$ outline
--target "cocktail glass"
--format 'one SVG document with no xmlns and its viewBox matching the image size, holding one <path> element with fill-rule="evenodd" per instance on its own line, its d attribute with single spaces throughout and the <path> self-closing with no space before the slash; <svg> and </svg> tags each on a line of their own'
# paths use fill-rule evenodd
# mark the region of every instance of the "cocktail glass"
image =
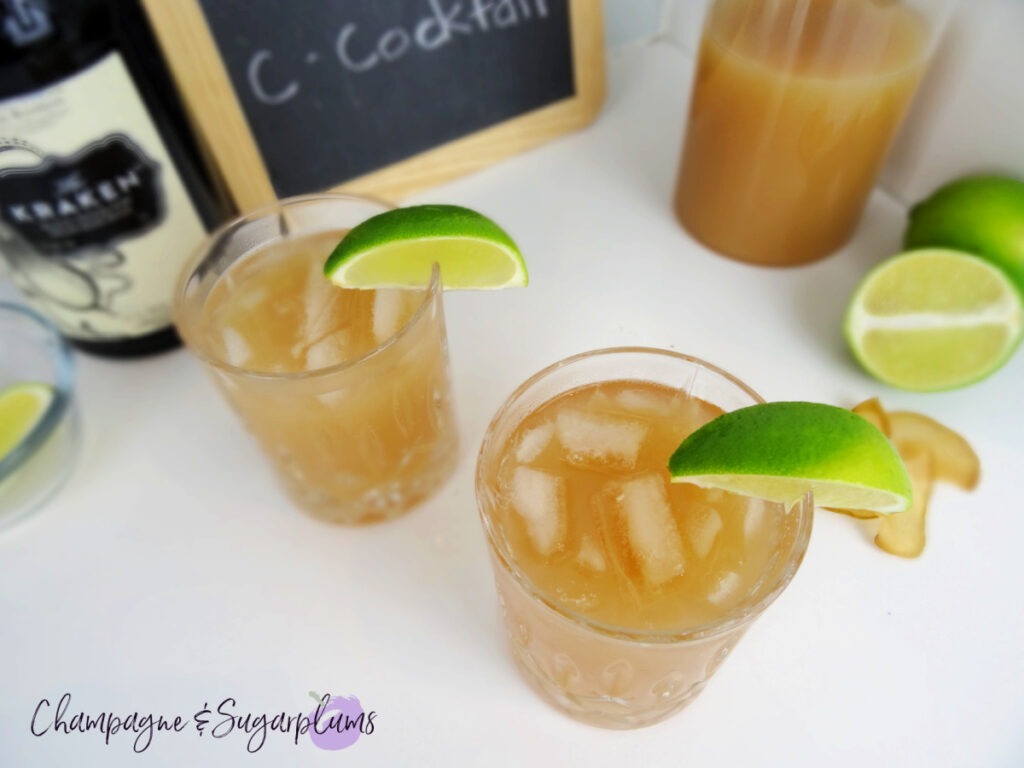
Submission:
<svg viewBox="0 0 1024 768">
<path fill-rule="evenodd" d="M 665 719 L 693 700 L 749 627 L 788 585 L 804 556 L 811 530 L 813 503 L 810 495 L 785 506 L 669 482 L 666 463 L 677 440 L 717 414 L 762 401 L 751 389 L 720 369 L 691 357 L 655 349 L 623 348 L 586 352 L 546 368 L 522 384 L 497 412 L 483 439 L 477 466 L 477 497 L 513 658 L 524 676 L 544 698 L 569 715 L 592 724 L 612 728 L 640 727 Z"/>
<path fill-rule="evenodd" d="M 184 271 L 176 294 L 175 321 L 185 343 L 202 362 L 271 461 L 287 492 L 300 508 L 323 520 L 355 524 L 393 518 L 430 496 L 453 471 L 457 449 L 440 278 L 436 267 L 429 285 L 410 291 L 357 291 L 334 287 L 322 273 L 323 262 L 344 233 L 364 220 L 389 209 L 383 202 L 351 196 L 320 194 L 286 199 L 231 221 L 213 233 Z"/>
</svg>

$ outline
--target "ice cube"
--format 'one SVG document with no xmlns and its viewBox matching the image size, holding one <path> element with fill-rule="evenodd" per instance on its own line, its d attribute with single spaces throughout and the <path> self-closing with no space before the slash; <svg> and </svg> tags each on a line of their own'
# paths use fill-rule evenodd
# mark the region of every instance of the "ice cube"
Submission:
<svg viewBox="0 0 1024 768">
<path fill-rule="evenodd" d="M 346 301 L 344 292 L 327 281 L 319 267 L 308 273 L 305 291 L 300 299 L 303 318 L 302 330 L 299 338 L 316 341 L 331 333 L 344 322 L 344 309 Z"/>
<path fill-rule="evenodd" d="M 661 476 L 651 473 L 621 483 L 621 505 L 620 510 L 627 544 L 638 566 L 644 581 L 650 586 L 658 586 L 682 574 L 685 568 L 682 540 L 673 517 L 664 480 Z"/>
<path fill-rule="evenodd" d="M 765 501 L 758 498 L 750 497 L 747 501 L 746 508 L 744 514 L 744 534 L 746 539 L 749 540 L 760 533 L 765 521 L 766 513 Z"/>
<path fill-rule="evenodd" d="M 338 407 L 348 400 L 351 400 L 351 393 L 345 389 L 322 392 L 316 395 L 317 400 L 326 407 L 332 410 Z"/>
<path fill-rule="evenodd" d="M 234 305 L 235 311 L 242 313 L 253 313 L 259 310 L 260 306 L 270 298 L 269 292 L 269 288 L 265 286 L 260 286 L 253 288 L 250 284 L 245 290 L 239 291 L 237 295 L 233 292 L 235 286 L 230 287 L 232 298 Z M 229 271 L 228 276 L 232 275 Z"/>
<path fill-rule="evenodd" d="M 373 331 L 376 342 L 380 344 L 394 336 L 405 324 L 423 299 L 420 292 L 396 289 L 382 289 L 375 292 L 372 314 L 373 318 Z"/>
<path fill-rule="evenodd" d="M 625 534 L 621 511 L 623 494 L 621 481 L 613 480 L 605 483 L 599 492 L 593 495 L 590 500 L 599 527 L 596 544 L 603 552 L 605 561 L 610 571 L 617 576 L 616 583 L 623 591 L 623 596 L 635 603 L 639 604 L 640 600 L 636 582 L 639 581 L 639 570 L 625 541 Z"/>
<path fill-rule="evenodd" d="M 736 594 L 741 584 L 742 579 L 738 573 L 731 571 L 725 571 L 718 576 L 714 584 L 707 594 L 707 601 L 715 605 L 719 605 L 733 598 Z"/>
<path fill-rule="evenodd" d="M 607 564 L 604 553 L 600 545 L 588 534 L 583 534 L 577 555 L 577 562 L 587 569 L 597 572 L 603 572 L 607 569 Z"/>
<path fill-rule="evenodd" d="M 339 364 L 345 360 L 345 352 L 349 339 L 349 335 L 346 329 L 336 329 L 306 347 L 304 355 L 304 370 L 317 370 Z"/>
<path fill-rule="evenodd" d="M 224 355 L 228 363 L 234 366 L 244 366 L 253 355 L 247 339 L 238 330 L 231 326 L 224 326 L 221 331 L 221 339 Z"/>
<path fill-rule="evenodd" d="M 702 559 L 706 558 L 710 552 L 718 535 L 723 527 L 723 521 L 717 510 L 704 504 L 694 503 L 686 509 L 682 520 L 684 532 L 694 552 Z"/>
<path fill-rule="evenodd" d="M 569 409 L 559 412 L 556 418 L 556 431 L 560 442 L 566 453 L 565 457 L 570 463 L 583 466 L 595 465 L 624 470 L 634 469 L 647 428 L 645 424 L 605 414 L 587 413 L 578 410 Z"/>
<path fill-rule="evenodd" d="M 403 297 L 404 291 L 390 290 L 379 290 L 374 293 L 374 306 L 373 310 L 374 324 L 374 336 L 378 344 L 385 342 L 397 333 L 401 326 L 404 315 L 404 305 L 406 301 Z"/>
<path fill-rule="evenodd" d="M 549 444 L 554 434 L 555 426 L 553 422 L 546 422 L 523 433 L 516 447 L 515 458 L 520 463 L 528 463 L 536 459 Z"/>
<path fill-rule="evenodd" d="M 668 413 L 669 404 L 666 399 L 651 392 L 640 389 L 624 389 L 617 394 L 616 401 L 620 407 L 630 412 L 647 415 L 660 415 Z"/>
<path fill-rule="evenodd" d="M 372 314 L 373 334 L 378 344 L 392 337 L 400 327 L 401 297 L 399 292 L 391 290 L 377 290 L 375 294 Z"/>
<path fill-rule="evenodd" d="M 512 506 L 524 521 L 532 544 L 541 555 L 549 555 L 564 548 L 568 522 L 564 501 L 564 486 L 562 478 L 530 467 L 517 466 L 512 481 Z"/>
<path fill-rule="evenodd" d="M 587 401 L 586 407 L 590 410 L 609 412 L 614 412 L 618 410 L 612 397 L 602 388 L 596 388 Z"/>
</svg>

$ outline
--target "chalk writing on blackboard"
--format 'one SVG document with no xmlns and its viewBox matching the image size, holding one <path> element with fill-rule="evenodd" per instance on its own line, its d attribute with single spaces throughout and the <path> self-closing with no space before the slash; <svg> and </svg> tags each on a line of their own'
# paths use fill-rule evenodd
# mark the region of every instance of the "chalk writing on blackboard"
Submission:
<svg viewBox="0 0 1024 768">
<path fill-rule="evenodd" d="M 409 29 L 397 25 L 383 30 L 363 30 L 358 23 L 350 21 L 343 24 L 337 34 L 332 52 L 337 64 L 352 73 L 368 72 L 379 66 L 386 66 L 402 59 L 410 50 L 433 51 L 455 42 L 459 36 L 500 32 L 529 22 L 549 18 L 547 0 L 502 0 L 498 2 L 474 0 L 464 9 L 461 2 L 445 9 L 438 0 L 429 0 L 430 14 L 421 18 Z M 273 51 L 264 47 L 254 52 L 247 65 L 247 79 L 253 96 L 262 103 L 273 106 L 285 104 L 298 94 L 301 86 L 299 80 L 273 84 Z M 306 65 L 318 65 L 324 59 L 319 51 L 308 51 L 302 58 Z"/>
<path fill-rule="evenodd" d="M 255 14 L 250 0 L 201 0 L 203 10 L 278 196 L 284 196 L 328 188 L 497 123 L 575 95 L 568 0 L 312 0 L 264 0 Z"/>
</svg>

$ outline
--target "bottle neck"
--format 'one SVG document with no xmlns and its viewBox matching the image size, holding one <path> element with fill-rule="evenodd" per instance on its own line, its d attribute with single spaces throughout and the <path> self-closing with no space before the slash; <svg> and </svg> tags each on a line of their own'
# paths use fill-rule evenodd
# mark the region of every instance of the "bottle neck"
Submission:
<svg viewBox="0 0 1024 768">
<path fill-rule="evenodd" d="M 0 0 L 0 13 L 4 17 L 0 31 L 10 44 L 16 48 L 23 48 L 47 39 L 53 35 L 54 26 L 47 9 L 32 0 Z"/>
<path fill-rule="evenodd" d="M 14 96 L 44 87 L 71 75 L 92 63 L 114 47 L 110 10 L 106 0 L 0 0 L 0 98 Z"/>
</svg>

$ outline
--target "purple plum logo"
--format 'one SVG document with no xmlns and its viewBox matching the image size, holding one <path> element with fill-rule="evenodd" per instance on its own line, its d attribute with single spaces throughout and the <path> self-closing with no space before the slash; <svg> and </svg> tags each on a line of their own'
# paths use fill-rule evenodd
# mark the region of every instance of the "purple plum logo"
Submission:
<svg viewBox="0 0 1024 768">
<path fill-rule="evenodd" d="M 310 695 L 317 703 L 316 709 L 309 714 L 310 727 L 308 733 L 315 746 L 325 750 L 340 750 L 352 746 L 362 734 L 373 733 L 375 712 L 366 713 L 358 699 L 354 696 L 346 697 L 327 694 L 321 696 L 311 691 Z"/>
</svg>

